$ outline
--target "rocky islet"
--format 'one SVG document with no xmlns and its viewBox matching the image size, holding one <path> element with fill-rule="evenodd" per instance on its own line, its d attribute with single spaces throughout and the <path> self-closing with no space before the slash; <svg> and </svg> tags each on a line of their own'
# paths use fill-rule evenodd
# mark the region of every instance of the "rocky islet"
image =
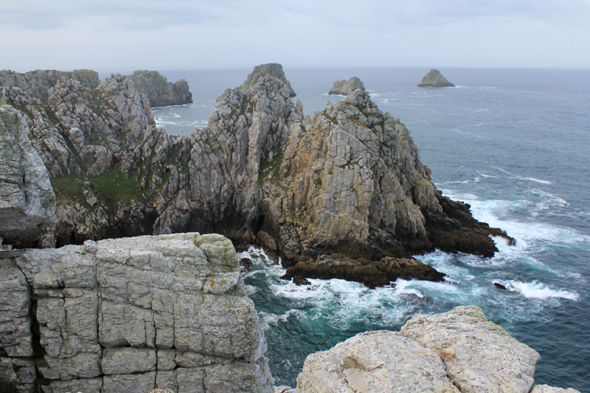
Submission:
<svg viewBox="0 0 590 393">
<path fill-rule="evenodd" d="M 450 83 L 437 69 L 433 69 L 427 73 L 422 79 L 418 85 L 418 87 L 432 88 L 445 87 L 455 87 L 454 83 Z"/>
<path fill-rule="evenodd" d="M 359 89 L 365 91 L 364 83 L 357 77 L 353 77 L 348 80 L 342 80 L 334 82 L 333 86 L 329 92 L 329 95 L 343 95 L 345 96 L 349 94 L 354 90 Z"/>
</svg>

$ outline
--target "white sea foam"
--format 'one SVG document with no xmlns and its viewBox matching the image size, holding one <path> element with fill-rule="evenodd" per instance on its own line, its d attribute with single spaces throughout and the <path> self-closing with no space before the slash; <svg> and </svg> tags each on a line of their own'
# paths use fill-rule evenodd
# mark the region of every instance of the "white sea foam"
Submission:
<svg viewBox="0 0 590 393">
<path fill-rule="evenodd" d="M 305 317 L 305 313 L 303 311 L 296 309 L 291 309 L 283 314 L 279 315 L 272 313 L 268 313 L 263 311 L 259 312 L 260 321 L 262 326 L 265 331 L 270 329 L 270 325 L 277 326 L 279 322 L 288 322 L 289 317 L 293 316 L 296 318 Z"/>
<path fill-rule="evenodd" d="M 506 282 L 499 282 L 502 284 L 510 291 L 516 291 L 526 298 L 531 298 L 545 300 L 551 298 L 562 298 L 576 301 L 580 299 L 577 293 L 568 291 L 563 289 L 553 289 L 543 283 L 537 281 L 527 282 L 523 282 L 515 280 L 510 280 Z"/>
</svg>

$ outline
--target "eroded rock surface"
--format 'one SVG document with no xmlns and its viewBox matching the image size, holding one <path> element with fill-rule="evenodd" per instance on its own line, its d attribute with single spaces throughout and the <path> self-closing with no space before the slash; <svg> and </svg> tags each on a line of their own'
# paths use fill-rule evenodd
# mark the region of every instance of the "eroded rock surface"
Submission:
<svg viewBox="0 0 590 393">
<path fill-rule="evenodd" d="M 55 195 L 50 182 L 49 174 L 38 153 L 33 147 L 29 138 L 29 128 L 22 114 L 11 106 L 0 102 L 0 237 L 5 243 L 19 247 L 35 244 L 39 239 L 57 220 L 53 210 L 55 206 Z"/>
<path fill-rule="evenodd" d="M 262 82 L 265 79 L 269 78 L 273 79 L 277 79 L 284 83 L 288 88 L 290 97 L 295 97 L 296 95 L 285 75 L 281 64 L 273 63 L 259 65 L 254 67 L 254 69 L 252 73 L 248 75 L 247 79 L 242 86 L 241 89 L 246 92 Z"/>
<path fill-rule="evenodd" d="M 58 249 L 21 251 L 18 257 L 0 259 L 0 304 L 1 308 L 0 341 L 0 377 L 6 386 L 15 385 L 19 391 L 32 392 L 39 386 L 45 392 L 83 391 L 87 393 L 109 392 L 146 392 L 153 388 L 170 389 L 176 392 L 273 392 L 272 379 L 264 353 L 267 346 L 252 301 L 247 298 L 236 253 L 231 242 L 222 235 L 183 234 L 89 241 L 82 246 L 69 246 Z M 11 368 L 21 373 L 10 373 Z"/>
<path fill-rule="evenodd" d="M 535 364 L 540 357 L 536 351 L 512 338 L 503 328 L 487 320 L 481 309 L 474 306 L 458 307 L 447 313 L 432 315 L 416 315 L 403 326 L 400 333 L 385 331 L 361 333 L 328 350 L 309 355 L 297 380 L 297 393 L 332 393 L 351 392 L 374 393 L 400 391 L 409 392 L 496 392 L 525 393 L 578 392 L 574 389 L 563 389 L 540 385 L 533 387 Z"/>
<path fill-rule="evenodd" d="M 78 81 L 60 76 L 48 90 L 46 102 L 13 85 L 2 87 L 2 97 L 21 113 L 31 130 L 30 139 L 50 173 L 57 198 L 57 225 L 40 242 L 45 246 L 81 243 L 88 239 L 194 231 L 221 233 L 235 240 L 261 243 L 280 256 L 289 270 L 286 277 L 339 277 L 362 282 L 370 286 L 385 285 L 398 277 L 441 280 L 442 275 L 412 259 L 411 254 L 439 249 L 450 252 L 464 252 L 489 257 L 497 250 L 491 236 L 507 236 L 504 232 L 474 220 L 467 205 L 445 198 L 430 181 L 430 171 L 423 163 L 406 127 L 398 119 L 380 111 L 366 92 L 356 89 L 346 99 L 315 113 L 312 119 L 303 115 L 302 103 L 290 101 L 291 91 L 275 64 L 255 70 L 243 88 L 228 90 L 218 98 L 208 126 L 187 137 L 172 136 L 156 127 L 147 97 L 138 92 L 130 78 L 115 76 L 90 89 Z"/>
</svg>

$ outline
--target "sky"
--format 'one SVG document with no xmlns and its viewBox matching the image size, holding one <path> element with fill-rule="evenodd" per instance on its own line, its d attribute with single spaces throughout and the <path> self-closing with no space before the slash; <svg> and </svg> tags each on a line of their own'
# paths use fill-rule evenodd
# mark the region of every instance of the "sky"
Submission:
<svg viewBox="0 0 590 393">
<path fill-rule="evenodd" d="M 356 0 L 214 0 L 0 0 L 0 68 L 23 72 L 36 69 L 92 69 L 96 70 L 250 68 L 257 64 L 277 62 L 286 67 L 351 67 L 368 66 L 554 68 L 590 68 L 590 0 Z"/>
</svg>

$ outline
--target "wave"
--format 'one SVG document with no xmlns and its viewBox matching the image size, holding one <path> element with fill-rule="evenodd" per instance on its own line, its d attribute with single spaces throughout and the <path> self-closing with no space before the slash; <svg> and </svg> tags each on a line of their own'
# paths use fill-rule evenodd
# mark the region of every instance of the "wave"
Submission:
<svg viewBox="0 0 590 393">
<path fill-rule="evenodd" d="M 544 300 L 552 298 L 559 298 L 577 301 L 579 300 L 579 296 L 576 292 L 572 292 L 562 289 L 553 289 L 549 286 L 536 280 L 531 282 L 524 282 L 515 280 L 503 281 L 498 282 L 503 285 L 510 291 L 514 291 L 519 293 L 523 296 L 530 299 L 537 299 Z"/>
</svg>

